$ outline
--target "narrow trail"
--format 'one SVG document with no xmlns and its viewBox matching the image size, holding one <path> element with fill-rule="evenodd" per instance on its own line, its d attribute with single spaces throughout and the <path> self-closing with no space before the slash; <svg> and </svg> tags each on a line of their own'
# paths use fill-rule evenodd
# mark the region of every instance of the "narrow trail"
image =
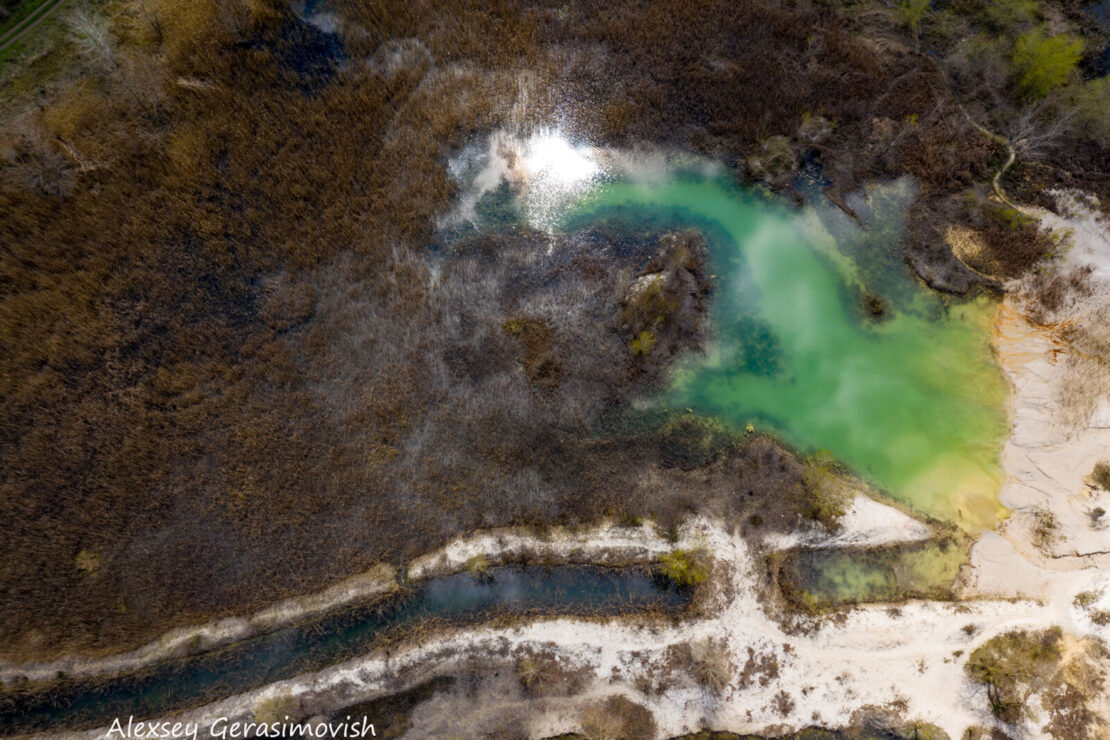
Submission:
<svg viewBox="0 0 1110 740">
<path fill-rule="evenodd" d="M 969 123 L 979 132 L 993 142 L 1006 148 L 1008 155 L 1006 162 L 995 173 L 992 179 L 992 187 L 996 196 L 1007 205 L 1020 212 L 1026 212 L 1025 208 L 1014 203 L 1006 194 L 1001 184 L 1001 179 L 1012 166 L 1016 160 L 1016 150 L 1010 141 L 1005 137 L 991 131 L 981 124 L 967 111 L 962 102 L 953 90 L 946 73 L 940 63 L 935 60 L 930 60 L 943 81 L 945 91 Z"/>
<path fill-rule="evenodd" d="M 0 38 L 0 52 L 4 51 L 19 40 L 28 32 L 39 25 L 42 21 L 49 17 L 68 0 L 48 0 L 12 28 Z"/>
<path fill-rule="evenodd" d="M 992 187 L 997 197 L 1007 205 L 1020 212 L 1024 212 L 1025 208 L 1013 202 L 1006 194 L 1001 185 L 1001 179 L 1016 160 L 1016 150 L 1007 138 L 992 132 L 976 121 L 966 110 L 960 101 L 953 96 L 957 106 L 972 126 L 978 131 L 993 141 L 1002 145 L 1008 150 L 1008 159 L 994 175 L 992 179 Z"/>
</svg>

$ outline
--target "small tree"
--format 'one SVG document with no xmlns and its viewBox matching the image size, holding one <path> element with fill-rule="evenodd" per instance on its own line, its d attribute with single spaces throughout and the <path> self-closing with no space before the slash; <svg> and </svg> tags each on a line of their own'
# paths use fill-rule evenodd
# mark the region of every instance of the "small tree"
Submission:
<svg viewBox="0 0 1110 740">
<path fill-rule="evenodd" d="M 902 0 L 899 6 L 900 19 L 903 24 L 915 32 L 917 32 L 923 19 L 925 14 L 929 9 L 931 0 Z"/>
<path fill-rule="evenodd" d="M 1022 94 L 1030 98 L 1041 98 L 1054 88 L 1066 82 L 1076 69 L 1083 52 L 1083 42 L 1068 35 L 1047 36 L 1039 27 L 1020 35 L 1015 45 L 1012 60 Z"/>
<path fill-rule="evenodd" d="M 992 638 L 974 651 L 965 665 L 965 671 L 971 680 L 985 687 L 990 711 L 999 719 L 1010 724 L 1018 723 L 1027 713 L 1026 700 L 1032 694 L 1042 689 L 1048 677 L 1054 673 L 1062 655 L 1062 632 L 1058 627 L 1039 632 L 1013 631 Z"/>
<path fill-rule="evenodd" d="M 113 67 L 115 63 L 115 40 L 112 33 L 111 25 L 107 18 L 82 7 L 71 12 L 66 19 L 71 38 L 81 54 L 86 56 L 105 67 Z"/>
</svg>

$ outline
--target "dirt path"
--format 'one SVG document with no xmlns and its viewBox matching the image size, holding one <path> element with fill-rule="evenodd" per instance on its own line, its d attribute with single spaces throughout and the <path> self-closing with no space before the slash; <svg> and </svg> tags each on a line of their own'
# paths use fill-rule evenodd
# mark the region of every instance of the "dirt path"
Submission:
<svg viewBox="0 0 1110 740">
<path fill-rule="evenodd" d="M 48 0 L 26 18 L 21 21 L 0 38 L 0 52 L 4 51 L 44 20 L 60 7 L 65 4 L 66 0 Z"/>
</svg>

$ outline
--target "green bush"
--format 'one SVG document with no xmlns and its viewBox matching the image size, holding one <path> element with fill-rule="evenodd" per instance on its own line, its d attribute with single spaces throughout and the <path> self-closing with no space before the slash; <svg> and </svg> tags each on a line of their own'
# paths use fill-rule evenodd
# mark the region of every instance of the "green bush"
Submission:
<svg viewBox="0 0 1110 740">
<path fill-rule="evenodd" d="M 637 356 L 645 356 L 650 354 L 656 343 L 656 338 L 649 330 L 643 330 L 630 342 L 630 348 L 633 354 Z"/>
<path fill-rule="evenodd" d="M 689 551 L 677 549 L 660 557 L 660 574 L 678 586 L 695 586 L 705 582 L 708 575 L 708 567 L 704 553 L 697 551 Z"/>
<path fill-rule="evenodd" d="M 919 26 L 930 6 L 930 0 L 902 0 L 899 6 L 899 13 L 902 24 L 914 31 L 918 30 Z"/>
<path fill-rule="evenodd" d="M 1041 28 L 1035 28 L 1021 35 L 1016 41 L 1012 59 L 1020 90 L 1026 97 L 1041 98 L 1054 88 L 1066 82 L 1076 69 L 1083 52 L 1083 42 L 1066 34 L 1047 36 Z"/>
</svg>

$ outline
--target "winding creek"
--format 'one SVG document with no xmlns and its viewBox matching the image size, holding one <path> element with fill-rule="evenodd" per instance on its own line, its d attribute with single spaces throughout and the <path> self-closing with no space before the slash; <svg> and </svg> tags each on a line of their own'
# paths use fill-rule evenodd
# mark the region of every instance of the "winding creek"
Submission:
<svg viewBox="0 0 1110 740">
<path fill-rule="evenodd" d="M 574 614 L 611 615 L 652 609 L 676 612 L 686 603 L 689 595 L 661 585 L 646 568 L 613 569 L 579 566 L 505 566 L 491 569 L 481 579 L 465 573 L 433 578 L 418 585 L 404 598 L 353 608 L 198 655 L 164 662 L 137 673 L 110 679 L 71 682 L 63 678 L 48 690 L 21 690 L 15 686 L 0 695 L 0 734 L 8 735 L 64 727 L 71 730 L 106 725 L 117 716 L 147 718 L 194 706 L 332 665 L 367 652 L 384 636 L 400 628 L 416 627 L 432 620 L 466 625 L 499 615 Z"/>
</svg>

